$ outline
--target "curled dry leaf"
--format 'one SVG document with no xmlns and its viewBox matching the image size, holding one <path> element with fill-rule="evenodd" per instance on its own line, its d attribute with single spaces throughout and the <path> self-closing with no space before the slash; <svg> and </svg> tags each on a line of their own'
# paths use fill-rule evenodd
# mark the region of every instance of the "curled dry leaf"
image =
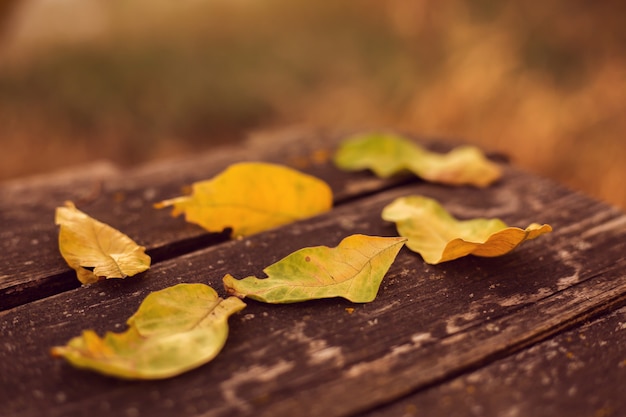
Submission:
<svg viewBox="0 0 626 417">
<path fill-rule="evenodd" d="M 551 226 L 533 223 L 525 229 L 509 227 L 502 221 L 498 219 L 485 219 L 481 218 L 462 221 L 456 220 L 435 200 L 420 196 L 400 197 L 383 209 L 382 218 L 388 221 L 395 222 L 400 235 L 408 238 L 406 245 L 411 250 L 420 254 L 427 263 L 436 264 L 472 254 L 477 256 L 492 257 L 503 255 L 511 251 L 523 242 L 537 237 L 552 230 Z"/>
<path fill-rule="evenodd" d="M 108 333 L 101 339 L 93 330 L 85 330 L 81 336 L 71 339 L 67 345 L 55 347 L 51 351 L 53 356 L 63 357 L 73 365 L 80 368 L 90 369 L 104 374 L 127 379 L 159 379 L 171 377 L 195 368 L 210 361 L 220 352 L 226 341 L 228 334 L 228 317 L 244 308 L 245 304 L 235 296 L 222 300 L 212 288 L 203 284 L 179 284 L 159 291 L 149 294 L 142 303 L 137 312 L 127 321 L 129 329 L 122 333 Z"/>
<path fill-rule="evenodd" d="M 75 270 L 81 283 L 86 284 L 94 283 L 101 278 L 124 278 L 147 270 L 150 266 L 151 259 L 145 252 L 145 248 L 136 244 L 131 238 L 106 224 L 92 218 L 76 208 L 72 202 L 66 202 L 64 207 L 60 207 L 56 209 L 55 223 L 60 226 L 59 235 L 59 249 L 61 254 L 71 268 Z"/>
<path fill-rule="evenodd" d="M 391 134 L 374 134 L 359 135 L 349 138 L 343 142 L 335 154 L 334 161 L 339 168 L 350 171 L 370 169 L 379 177 L 385 178 L 400 172 L 409 171 L 427 181 L 455 185 L 471 185 L 484 188 L 501 177 L 501 171 L 498 165 L 488 160 L 478 148 L 470 146 L 464 146 L 458 147 L 446 154 L 442 154 L 431 152 L 400 136 Z"/>
<path fill-rule="evenodd" d="M 234 236 L 245 236 L 319 214 L 329 210 L 332 205 L 332 193 L 330 187 L 324 182 L 314 177 L 286 167 L 267 163 L 238 163 L 231 166 L 211 180 L 194 183 L 192 195 L 166 200 L 156 204 L 156 208 L 173 206 L 172 216 L 177 216 L 184 212 L 188 222 L 197 224 L 209 231 L 220 231 L 230 227 Z"/>
<path fill-rule="evenodd" d="M 379 237 L 360 235 L 347 236 L 336 248 L 321 246 L 300 249 L 262 271 L 269 277 L 263 279 L 249 277 L 238 280 L 228 274 L 223 279 L 226 290 L 233 295 L 250 298 L 269 303 L 290 303 L 323 298 L 342 297 L 354 302 L 369 302 L 375 299 L 380 283 L 406 240 L 405 238 Z"/>
</svg>

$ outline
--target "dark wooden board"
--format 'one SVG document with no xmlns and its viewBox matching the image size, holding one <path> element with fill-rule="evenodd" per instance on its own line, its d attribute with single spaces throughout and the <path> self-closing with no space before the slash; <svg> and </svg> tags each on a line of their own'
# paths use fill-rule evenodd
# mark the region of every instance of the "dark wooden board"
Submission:
<svg viewBox="0 0 626 417">
<path fill-rule="evenodd" d="M 92 415 L 166 415 L 195 416 L 252 415 L 280 416 L 305 415 L 342 416 L 363 412 L 440 384 L 545 340 L 596 315 L 616 309 L 626 301 L 626 257 L 626 216 L 617 210 L 547 181 L 509 168 L 501 184 L 482 190 L 417 183 L 349 201 L 327 214 L 243 239 L 231 241 L 160 263 L 141 276 L 125 280 L 112 280 L 70 291 L 0 313 L 0 372 L 2 416 L 78 416 L 89 410 Z M 48 356 L 48 347 L 64 343 L 84 329 L 123 331 L 125 322 L 148 292 L 181 282 L 207 282 L 223 294 L 221 279 L 226 272 L 239 277 L 260 273 L 265 266 L 302 247 L 323 244 L 332 246 L 351 233 L 395 236 L 394 226 L 380 220 L 380 210 L 395 197 L 415 192 L 436 198 L 458 217 L 499 216 L 511 225 L 525 226 L 532 221 L 551 223 L 556 232 L 525 244 L 507 256 L 492 259 L 468 258 L 436 266 L 425 265 L 419 256 L 403 249 L 386 277 L 376 300 L 368 304 L 353 304 L 337 299 L 274 307 L 249 300 L 247 309 L 231 319 L 231 335 L 222 353 L 211 363 L 171 380 L 144 382 L 120 381 L 73 368 Z"/>
<path fill-rule="evenodd" d="M 77 287 L 79 283 L 60 255 L 56 243 L 58 231 L 54 223 L 54 210 L 68 200 L 76 202 L 79 209 L 127 234 L 141 245 L 145 246 L 154 263 L 228 240 L 228 234 L 208 233 L 194 225 L 186 223 L 182 217 L 174 219 L 169 216 L 169 210 L 155 210 L 152 203 L 180 195 L 185 187 L 193 182 L 211 178 L 235 162 L 258 160 L 288 165 L 326 180 L 333 190 L 336 204 L 407 181 L 407 178 L 378 179 L 366 173 L 345 173 L 334 168 L 328 159 L 341 136 L 298 133 L 292 133 L 281 136 L 253 139 L 242 145 L 222 148 L 193 157 L 163 162 L 126 171 L 119 170 L 109 165 L 100 165 L 30 180 L 21 180 L 0 184 L 0 249 L 3 254 L 3 261 L 0 265 L 0 311 Z"/>
<path fill-rule="evenodd" d="M 455 417 L 484 416 L 533 416 L 538 417 L 569 416 L 600 416 L 605 417 L 626 415 L 626 397 L 623 392 L 626 379 L 626 308 L 621 308 L 596 320 L 591 321 L 504 359 L 496 361 L 485 367 L 371 412 L 363 414 L 363 417 L 377 417 L 401 415 L 414 416 L 421 415 Z"/>
</svg>

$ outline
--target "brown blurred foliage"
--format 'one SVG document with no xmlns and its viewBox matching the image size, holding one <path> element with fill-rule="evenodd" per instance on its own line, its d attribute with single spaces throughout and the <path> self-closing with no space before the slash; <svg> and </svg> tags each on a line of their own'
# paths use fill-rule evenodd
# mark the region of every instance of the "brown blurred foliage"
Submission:
<svg viewBox="0 0 626 417">
<path fill-rule="evenodd" d="M 445 2 L 418 0 L 361 1 L 219 0 L 176 2 L 165 0 L 68 0 L 53 2 L 38 0 L 0 0 L 0 99 L 0 180 L 107 157 L 121 164 L 131 164 L 194 151 L 241 138 L 252 131 L 282 126 L 310 126 L 341 130 L 390 129 L 478 144 L 487 149 L 508 154 L 515 164 L 626 208 L 626 141 L 622 139 L 626 126 L 626 4 L 618 1 L 547 0 L 537 3 L 503 0 L 452 0 Z"/>
</svg>

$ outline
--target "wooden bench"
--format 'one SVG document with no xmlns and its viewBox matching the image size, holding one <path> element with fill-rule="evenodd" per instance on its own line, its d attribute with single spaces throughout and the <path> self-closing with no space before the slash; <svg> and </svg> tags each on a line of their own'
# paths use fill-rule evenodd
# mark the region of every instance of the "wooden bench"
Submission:
<svg viewBox="0 0 626 417">
<path fill-rule="evenodd" d="M 336 170 L 328 160 L 340 137 L 318 133 L 288 133 L 249 141 L 243 146 L 219 149 L 188 158 L 123 171 L 105 163 L 35 179 L 9 182 L 0 186 L 1 257 L 0 274 L 0 416 L 22 416 L 325 416 L 626 416 L 626 215 L 621 211 L 504 163 L 504 179 L 487 189 L 445 187 L 402 176 L 383 181 L 366 172 L 347 173 Z M 499 217 L 511 225 L 524 227 L 532 222 L 550 223 L 555 232 L 525 244 L 506 256 L 490 259 L 470 257 L 438 265 L 427 265 L 415 254 L 403 248 L 386 276 L 375 301 L 364 305 L 333 299 L 278 306 L 249 301 L 246 309 L 230 319 L 230 336 L 222 352 L 210 363 L 172 379 L 144 382 L 120 380 L 77 369 L 49 355 L 49 349 L 90 328 L 100 333 L 125 330 L 125 322 L 148 293 L 182 282 L 206 282 L 224 296 L 221 278 L 228 272 L 237 277 L 262 274 L 263 268 L 301 247 L 321 245 L 335 246 L 342 238 L 355 233 L 396 236 L 395 226 L 380 219 L 381 208 L 399 195 L 420 194 L 435 198 L 457 217 Z M 238 240 L 229 240 L 227 233 L 211 234 L 151 206 L 157 201 L 179 195 L 183 186 L 212 177 L 232 163 L 247 160 L 261 160 L 289 165 L 327 181 L 334 191 L 335 205 L 332 212 Z M 82 288 L 58 252 L 54 209 L 71 199 L 80 209 L 120 230 L 147 248 L 154 262 L 149 272 L 123 280 L 108 280 Z"/>
</svg>

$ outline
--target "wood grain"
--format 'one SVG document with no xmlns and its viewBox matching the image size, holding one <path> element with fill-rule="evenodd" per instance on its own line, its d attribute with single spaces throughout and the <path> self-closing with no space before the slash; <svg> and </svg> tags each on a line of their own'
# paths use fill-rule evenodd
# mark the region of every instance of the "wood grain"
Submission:
<svg viewBox="0 0 626 417">
<path fill-rule="evenodd" d="M 128 280 L 111 280 L 84 288 L 78 288 L 0 313 L 0 387 L 0 408 L 5 416 L 80 416 L 88 410 L 91 415 L 214 416 L 241 415 L 288 416 L 344 416 L 358 414 L 427 391 L 533 347 L 596 316 L 615 310 L 626 303 L 626 216 L 615 209 L 537 177 L 507 167 L 504 179 L 494 187 L 479 190 L 467 187 L 451 188 L 418 182 L 349 198 L 330 213 L 240 240 L 224 242 L 156 264 L 146 273 Z M 334 299 L 275 307 L 251 301 L 243 312 L 231 319 L 231 335 L 223 351 L 212 363 L 170 380 L 146 382 L 120 381 L 76 369 L 47 355 L 49 347 L 64 343 L 84 329 L 123 331 L 125 321 L 149 292 L 180 282 L 207 282 L 224 295 L 220 280 L 226 272 L 238 277 L 261 273 L 261 269 L 301 247 L 323 244 L 333 246 L 350 233 L 395 236 L 394 226 L 379 219 L 382 207 L 398 196 L 416 193 L 436 198 L 457 217 L 498 216 L 510 224 L 524 227 L 531 222 L 550 223 L 556 231 L 526 244 L 505 257 L 489 259 L 470 257 L 435 266 L 425 264 L 418 255 L 403 249 L 387 275 L 375 302 L 360 305 Z"/>
<path fill-rule="evenodd" d="M 557 416 L 620 416 L 626 414 L 626 398 L 623 394 L 623 384 L 626 379 L 626 358 L 623 347 L 626 343 L 626 308 L 622 308 L 611 313 L 585 323 L 548 340 L 525 349 L 516 354 L 494 362 L 489 365 L 402 399 L 396 402 L 364 414 L 368 417 L 380 417 L 394 415 L 416 416 L 421 415 L 454 417 L 477 416 L 500 416 L 504 415 L 548 417 Z"/>
<path fill-rule="evenodd" d="M 0 249 L 5 255 L 0 266 L 0 311 L 80 286 L 73 271 L 69 269 L 61 257 L 56 243 L 58 232 L 54 222 L 54 210 L 67 200 L 74 201 L 81 210 L 123 232 L 146 248 L 154 263 L 228 240 L 228 233 L 208 233 L 199 227 L 185 222 L 183 218 L 171 218 L 168 210 L 157 210 L 152 207 L 155 202 L 181 195 L 184 188 L 193 182 L 211 178 L 231 164 L 240 161 L 261 160 L 289 165 L 327 181 L 332 187 L 336 204 L 407 181 L 407 178 L 379 179 L 365 173 L 349 174 L 335 169 L 329 160 L 333 148 L 341 137 L 299 132 L 273 137 L 271 146 L 267 145 L 267 138 L 250 139 L 244 146 L 218 148 L 211 152 L 184 159 L 168 161 L 124 171 L 107 164 L 87 167 L 52 175 L 0 184 L 0 222 L 3 226 L 0 236 Z"/>
</svg>

